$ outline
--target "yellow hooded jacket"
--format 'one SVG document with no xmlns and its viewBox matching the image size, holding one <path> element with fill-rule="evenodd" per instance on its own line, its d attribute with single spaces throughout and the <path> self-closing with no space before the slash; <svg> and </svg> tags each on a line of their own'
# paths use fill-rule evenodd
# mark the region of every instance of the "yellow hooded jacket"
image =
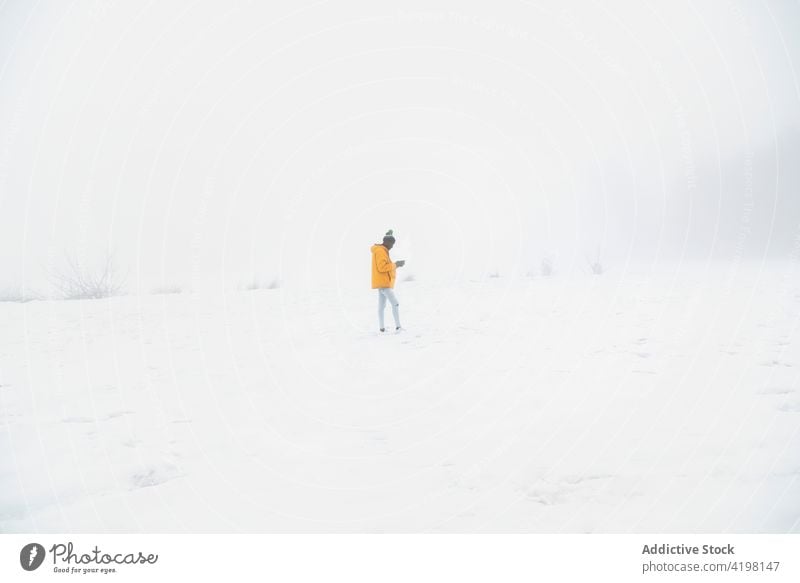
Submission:
<svg viewBox="0 0 800 583">
<path fill-rule="evenodd" d="M 375 244 L 371 247 L 372 257 L 372 288 L 393 288 L 396 277 L 396 265 L 390 259 L 388 249 L 381 244 Z"/>
</svg>

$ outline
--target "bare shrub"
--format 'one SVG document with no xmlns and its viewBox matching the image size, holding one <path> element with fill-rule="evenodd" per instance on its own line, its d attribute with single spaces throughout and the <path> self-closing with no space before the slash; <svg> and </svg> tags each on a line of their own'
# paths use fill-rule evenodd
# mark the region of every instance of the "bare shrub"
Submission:
<svg viewBox="0 0 800 583">
<path fill-rule="evenodd" d="M 490 273 L 489 272 L 489 277 L 492 278 L 500 278 L 500 274 L 499 271 L 494 271 Z"/>
<path fill-rule="evenodd" d="M 601 275 L 605 272 L 604 267 L 600 259 L 600 252 L 599 247 L 594 260 L 586 259 L 590 270 L 592 274 L 597 275 Z"/>
<path fill-rule="evenodd" d="M 551 257 L 546 257 L 542 259 L 540 266 L 540 272 L 542 276 L 548 277 L 554 275 L 554 263 Z"/>
<path fill-rule="evenodd" d="M 41 299 L 40 295 L 30 290 L 24 289 L 19 286 L 10 286 L 8 287 L 0 288 L 0 302 L 16 302 L 23 303 Z"/>
<path fill-rule="evenodd" d="M 254 278 L 244 286 L 245 290 L 250 291 L 266 289 L 276 289 L 280 287 L 280 283 L 277 278 L 273 278 L 270 280 L 266 280 L 258 278 Z"/>
<path fill-rule="evenodd" d="M 598 275 L 600 275 L 604 273 L 604 269 L 603 264 L 598 261 L 594 261 L 596 262 L 590 262 L 590 268 L 593 274 Z"/>
<path fill-rule="evenodd" d="M 406 274 L 402 280 L 404 282 L 412 282 L 416 280 L 415 276 L 412 274 Z"/>
<path fill-rule="evenodd" d="M 63 299 L 99 299 L 119 295 L 122 289 L 123 282 L 115 267 L 113 255 L 108 254 L 96 269 L 87 267 L 75 257 L 66 256 L 64 268 L 50 270 L 50 281 Z"/>
</svg>

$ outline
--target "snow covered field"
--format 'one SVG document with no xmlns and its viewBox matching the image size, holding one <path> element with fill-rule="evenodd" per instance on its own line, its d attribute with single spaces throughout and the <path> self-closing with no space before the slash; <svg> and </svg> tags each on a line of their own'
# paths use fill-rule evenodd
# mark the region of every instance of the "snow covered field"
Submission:
<svg viewBox="0 0 800 583">
<path fill-rule="evenodd" d="M 377 336 L 372 289 L 315 289 L 312 296 L 288 289 L 126 296 L 103 300 L 0 303 L 0 531 L 5 532 L 310 532 L 681 532 L 800 532 L 800 345 L 796 339 L 800 302 L 798 267 L 788 264 L 678 268 L 634 275 L 617 268 L 601 276 L 501 277 L 437 287 L 418 280 L 397 285 L 405 334 Z"/>
</svg>

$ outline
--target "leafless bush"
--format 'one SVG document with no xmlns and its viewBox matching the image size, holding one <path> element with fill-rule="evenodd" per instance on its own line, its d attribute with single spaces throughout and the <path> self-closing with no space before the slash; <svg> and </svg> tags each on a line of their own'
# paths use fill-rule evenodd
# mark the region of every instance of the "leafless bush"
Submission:
<svg viewBox="0 0 800 583">
<path fill-rule="evenodd" d="M 600 259 L 600 252 L 598 248 L 596 258 L 592 261 L 587 258 L 587 263 L 592 274 L 597 275 L 602 275 L 604 272 L 604 267 Z"/>
<path fill-rule="evenodd" d="M 494 271 L 490 273 L 489 272 L 489 277 L 492 278 L 499 278 L 500 276 L 500 275 L 499 271 Z"/>
<path fill-rule="evenodd" d="M 599 275 L 603 274 L 604 270 L 603 265 L 598 261 L 594 261 L 596 262 L 590 262 L 590 268 L 593 274 L 598 275 Z"/>
<path fill-rule="evenodd" d="M 123 282 L 115 267 L 113 256 L 109 253 L 97 268 L 90 268 L 74 257 L 66 256 L 64 268 L 58 269 L 52 269 L 49 274 L 51 282 L 63 299 L 99 299 L 119 295 L 122 289 Z"/>
<path fill-rule="evenodd" d="M 415 276 L 412 274 L 406 274 L 402 280 L 404 282 L 412 282 L 416 280 Z"/>
<path fill-rule="evenodd" d="M 265 289 L 276 289 L 280 287 L 280 283 L 277 278 L 273 278 L 269 281 L 258 278 L 253 278 L 250 282 L 245 285 L 245 289 L 249 291 Z"/>
<path fill-rule="evenodd" d="M 554 263 L 551 257 L 546 257 L 541 260 L 540 271 L 542 276 L 548 277 L 554 275 Z"/>
<path fill-rule="evenodd" d="M 40 295 L 30 290 L 24 289 L 18 286 L 14 287 L 8 287 L 0 288 L 0 302 L 16 302 L 23 303 L 35 300 L 41 299 Z"/>
</svg>

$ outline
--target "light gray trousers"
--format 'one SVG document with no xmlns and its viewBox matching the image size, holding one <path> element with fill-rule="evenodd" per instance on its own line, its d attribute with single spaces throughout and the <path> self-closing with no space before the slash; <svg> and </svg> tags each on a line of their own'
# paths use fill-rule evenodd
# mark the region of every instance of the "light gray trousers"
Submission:
<svg viewBox="0 0 800 583">
<path fill-rule="evenodd" d="M 378 312 L 379 326 L 381 329 L 385 328 L 384 323 L 384 314 L 386 302 L 388 300 L 391 306 L 396 328 L 401 326 L 399 316 L 399 303 L 393 289 L 389 288 L 378 288 Z"/>
</svg>

